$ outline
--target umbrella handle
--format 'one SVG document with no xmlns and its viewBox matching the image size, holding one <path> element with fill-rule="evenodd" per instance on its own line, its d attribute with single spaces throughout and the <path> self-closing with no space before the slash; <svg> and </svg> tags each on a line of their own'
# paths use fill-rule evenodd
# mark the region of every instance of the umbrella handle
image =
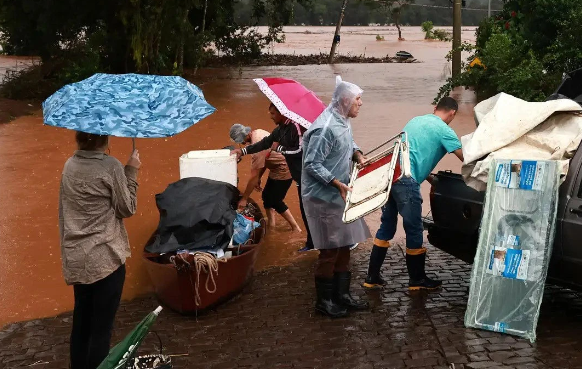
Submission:
<svg viewBox="0 0 582 369">
<path fill-rule="evenodd" d="M 163 355 L 163 343 L 161 338 L 157 332 L 152 330 L 151 330 L 146 333 L 146 336 L 144 336 L 143 340 L 145 340 L 145 338 L 148 334 L 152 333 L 157 337 L 160 347 L 159 355 Z M 132 358 L 136 358 L 140 355 L 137 355 L 137 351 L 139 347 L 137 348 L 136 348 L 132 356 Z"/>
<path fill-rule="evenodd" d="M 161 338 L 157 332 L 155 331 L 151 331 L 151 333 L 153 333 L 158 339 L 160 346 L 160 355 L 163 355 L 163 343 Z"/>
</svg>

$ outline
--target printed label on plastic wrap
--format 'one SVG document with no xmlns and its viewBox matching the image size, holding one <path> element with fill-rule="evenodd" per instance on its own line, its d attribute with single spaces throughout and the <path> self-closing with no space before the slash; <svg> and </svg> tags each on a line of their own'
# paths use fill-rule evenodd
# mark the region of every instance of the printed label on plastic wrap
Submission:
<svg viewBox="0 0 582 369">
<path fill-rule="evenodd" d="M 520 245 L 520 237 L 517 235 L 509 235 L 507 239 L 506 243 L 511 246 L 516 247 Z"/>
<path fill-rule="evenodd" d="M 494 327 L 494 331 L 496 332 L 505 333 L 507 325 L 505 323 L 501 322 L 496 322 Z"/>
<path fill-rule="evenodd" d="M 530 250 L 517 250 L 509 248 L 499 247 L 493 247 L 490 255 L 490 259 L 487 270 L 487 273 L 497 276 L 501 276 L 510 279 L 527 280 L 530 257 Z"/>
<path fill-rule="evenodd" d="M 530 190 L 540 190 L 542 189 L 544 173 L 546 169 L 546 164 L 542 162 L 532 161 L 509 161 L 501 161 L 497 164 L 495 182 L 497 186 L 506 188 Z"/>
</svg>

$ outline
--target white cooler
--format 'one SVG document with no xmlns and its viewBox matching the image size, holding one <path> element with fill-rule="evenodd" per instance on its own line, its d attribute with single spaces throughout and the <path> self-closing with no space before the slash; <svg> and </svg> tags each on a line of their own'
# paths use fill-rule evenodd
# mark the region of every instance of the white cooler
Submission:
<svg viewBox="0 0 582 369">
<path fill-rule="evenodd" d="M 180 178 L 196 177 L 225 182 L 237 187 L 237 165 L 236 156 L 230 156 L 230 150 L 203 150 L 201 151 L 191 151 L 181 156 L 179 160 L 180 174 Z"/>
</svg>

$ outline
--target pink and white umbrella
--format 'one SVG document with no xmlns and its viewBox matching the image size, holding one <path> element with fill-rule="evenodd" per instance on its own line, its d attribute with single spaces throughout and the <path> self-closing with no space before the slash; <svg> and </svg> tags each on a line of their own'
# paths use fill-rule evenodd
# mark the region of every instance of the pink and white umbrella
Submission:
<svg viewBox="0 0 582 369">
<path fill-rule="evenodd" d="M 307 129 L 325 109 L 326 105 L 311 91 L 298 82 L 290 79 L 280 78 L 258 78 L 253 80 L 260 89 L 277 108 L 282 115 Z"/>
</svg>

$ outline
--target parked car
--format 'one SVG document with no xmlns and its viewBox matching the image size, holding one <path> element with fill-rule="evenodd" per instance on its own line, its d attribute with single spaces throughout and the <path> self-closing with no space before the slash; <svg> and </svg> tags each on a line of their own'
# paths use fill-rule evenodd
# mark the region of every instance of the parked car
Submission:
<svg viewBox="0 0 582 369">
<path fill-rule="evenodd" d="M 426 217 L 424 223 L 425 228 L 428 232 L 428 241 L 434 246 L 468 263 L 472 263 L 476 253 L 485 193 L 477 191 L 466 185 L 461 175 L 446 170 L 436 173 L 431 187 L 430 196 L 431 217 Z M 582 151 L 580 146 L 570 162 L 570 166 L 565 182 L 560 186 L 556 233 L 548 275 L 548 280 L 555 284 L 582 290 Z M 582 68 L 567 75 L 558 89 L 547 99 L 568 98 L 582 104 Z"/>
</svg>

